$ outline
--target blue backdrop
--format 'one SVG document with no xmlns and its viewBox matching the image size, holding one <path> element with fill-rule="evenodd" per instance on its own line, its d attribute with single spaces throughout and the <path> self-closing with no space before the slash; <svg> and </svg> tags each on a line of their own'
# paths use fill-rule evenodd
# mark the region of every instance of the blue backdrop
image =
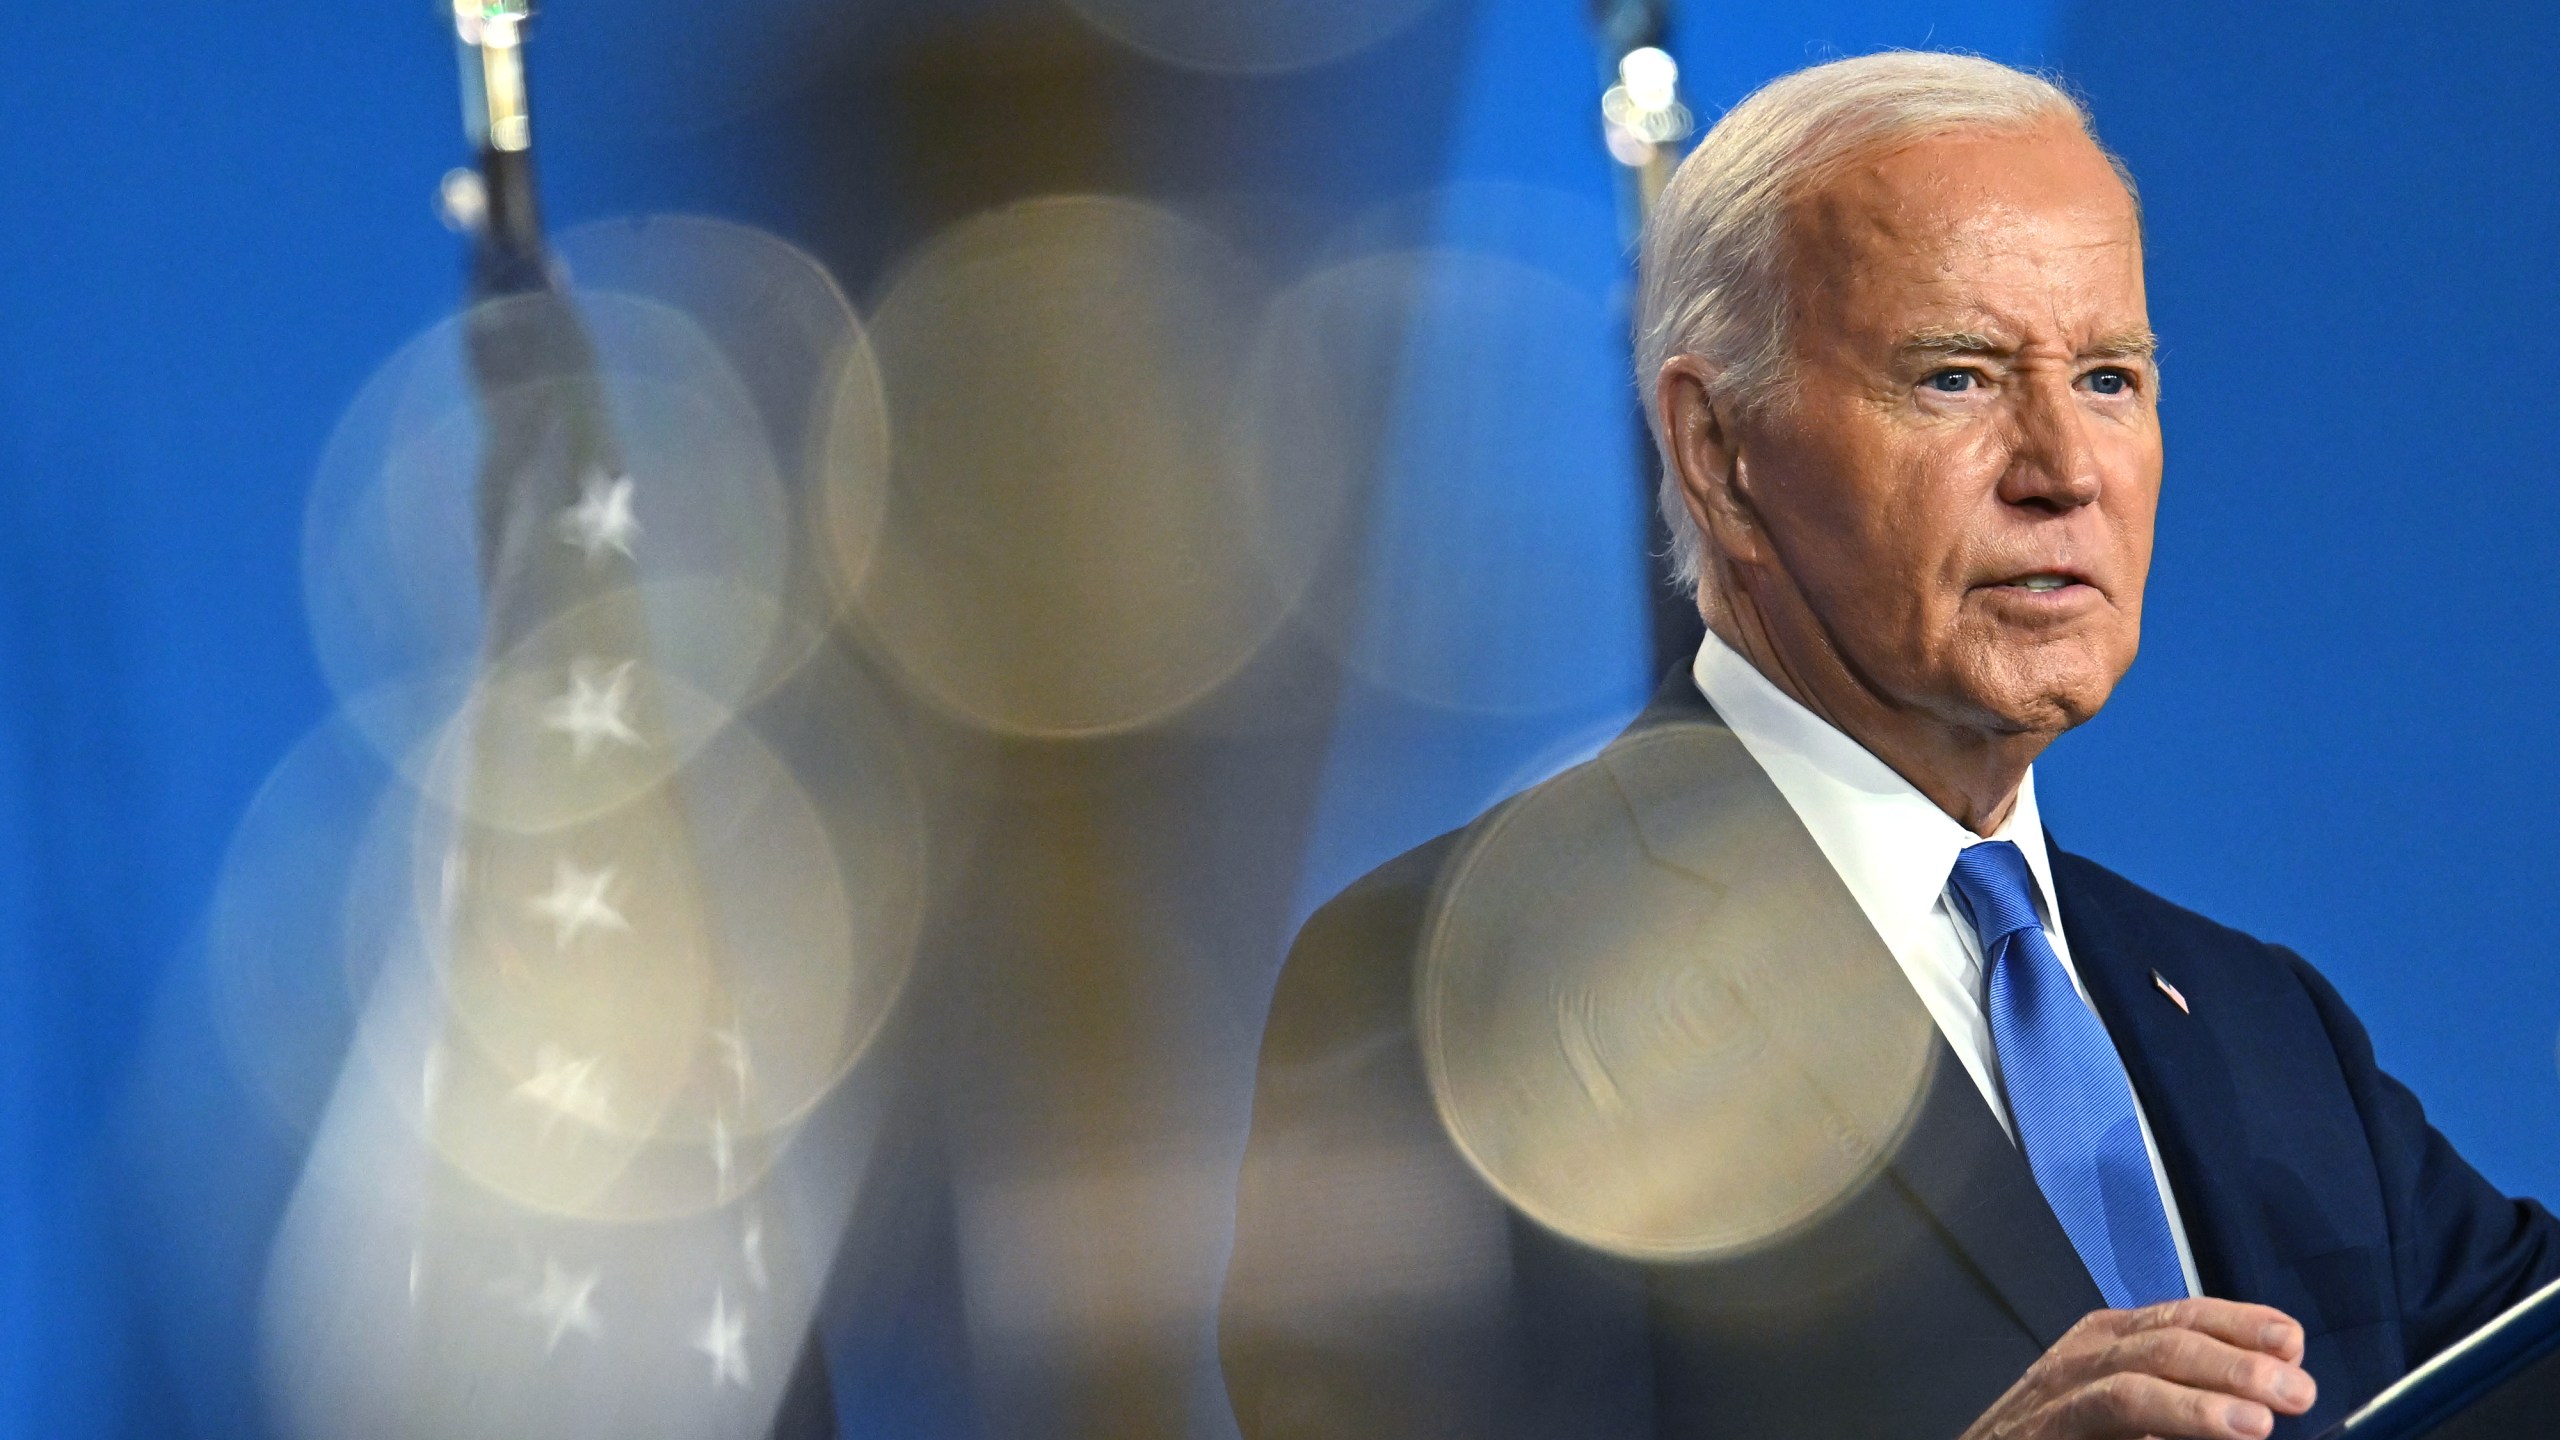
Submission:
<svg viewBox="0 0 2560 1440">
<path fill-rule="evenodd" d="M 2560 1196 L 2560 972 L 2547 959 L 2560 908 L 2550 870 L 2560 771 L 2547 740 L 2560 596 L 2540 586 L 2560 515 L 2547 469 L 2560 403 L 2538 367 L 2559 314 L 2559 16 L 2514 7 L 2337 5 L 2314 20 L 2231 4 L 1691 4 L 1675 46 L 1706 117 L 1784 68 L 1886 45 L 1946 45 L 2059 69 L 2084 90 L 2145 192 L 2154 319 L 2165 340 L 2169 465 L 2145 653 L 2109 711 L 2044 763 L 2045 809 L 2061 840 L 2212 916 L 2297 947 L 2330 973 L 2455 1142 L 2507 1186 Z M 271 1212 L 290 1176 L 280 1144 L 206 1094 L 137 1094 L 136 1060 L 200 911 L 230 828 L 265 772 L 329 705 L 307 651 L 296 569 L 307 476 L 335 417 L 373 366 L 454 304 L 459 256 L 428 210 L 435 177 L 460 159 L 450 47 L 433 4 L 342 7 L 247 25 L 234 9 L 163 1 L 107 11 L 34 6 L 13 18 L 0 126 L 11 221 L 0 229 L 0 1139 L 0 1431 L 26 1435 L 253 1434 L 249 1338 L 263 1238 L 246 1218 L 226 1243 L 170 1247 L 116 1140 L 137 1107 L 200 1115 L 201 1151 L 158 1158 L 245 1217 Z M 805 201 L 723 143 L 736 108 L 664 106 L 758 60 L 670 0 L 548 6 L 536 58 L 549 198 L 562 220 L 670 208 L 733 215 L 792 233 Z M 1595 221 L 1504 232 L 1503 245 L 1597 294 L 1618 283 L 1607 164 L 1591 116 L 1593 61 L 1576 0 L 1446 0 L 1464 9 L 1461 82 L 1381 99 L 1358 123 L 1394 122 L 1398 104 L 1446 102 L 1446 181 L 1522 183 L 1582 201 Z M 1578 713 L 1519 723 L 1375 724 L 1338 753 L 1306 875 L 1309 898 L 1467 810 L 1645 690 L 1631 604 L 1592 602 L 1590 666 L 1619 668 Z M 1621 415 L 1595 414 L 1586 433 L 1595 464 L 1632 464 Z M 1438 222 L 1470 233 L 1490 223 L 1461 189 Z M 776 3 L 720 7 L 748 33 Z"/>
</svg>

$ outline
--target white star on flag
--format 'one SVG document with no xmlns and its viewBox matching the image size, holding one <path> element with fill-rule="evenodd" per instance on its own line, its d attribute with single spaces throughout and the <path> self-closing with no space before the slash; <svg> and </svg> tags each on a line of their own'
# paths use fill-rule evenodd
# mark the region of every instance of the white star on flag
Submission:
<svg viewBox="0 0 2560 1440">
<path fill-rule="evenodd" d="M 712 1385 L 733 1384 L 742 1389 L 749 1385 L 750 1377 L 744 1344 L 745 1316 L 731 1314 L 726 1310 L 724 1290 L 716 1288 L 714 1308 L 703 1332 L 695 1339 L 693 1347 L 712 1359 Z"/>
<path fill-rule="evenodd" d="M 592 661 L 582 658 L 572 662 L 569 691 L 544 711 L 543 725 L 570 737 L 574 761 L 584 763 L 598 746 L 606 742 L 637 746 L 642 740 L 624 713 L 630 697 L 633 662 L 624 661 L 599 675 Z"/>
<path fill-rule="evenodd" d="M 626 558 L 634 558 L 630 543 L 640 531 L 633 508 L 633 481 L 627 476 L 606 476 L 600 471 L 591 471 L 582 479 L 580 500 L 557 516 L 554 529 L 563 541 L 579 549 L 591 565 L 599 561 L 607 551 L 617 552 Z"/>
<path fill-rule="evenodd" d="M 720 1048 L 726 1063 L 734 1076 L 742 1100 L 750 1086 L 751 1066 L 747 1046 L 740 1028 L 734 1025 L 713 1032 L 713 1039 Z"/>
<path fill-rule="evenodd" d="M 750 1211 L 744 1222 L 740 1250 L 750 1280 L 757 1290 L 769 1289 L 769 1278 L 763 1254 L 763 1234 L 760 1215 Z"/>
<path fill-rule="evenodd" d="M 734 1160 L 734 1146 L 724 1115 L 715 1114 L 711 1134 L 712 1157 L 717 1173 L 719 1195 L 725 1200 L 730 1193 Z"/>
<path fill-rule="evenodd" d="M 602 1326 L 591 1300 L 599 1278 L 595 1271 L 576 1276 L 547 1257 L 540 1289 L 520 1303 L 522 1313 L 543 1323 L 546 1328 L 545 1353 L 554 1351 L 564 1335 L 573 1329 L 592 1339 L 601 1338 Z"/>
<path fill-rule="evenodd" d="M 446 1057 L 441 1043 L 428 1048 L 421 1065 L 420 1096 L 422 1117 L 432 1117 L 443 1095 Z"/>
<path fill-rule="evenodd" d="M 556 949 L 564 951 L 579 936 L 591 930 L 631 931 L 629 922 L 607 897 L 617 878 L 616 868 L 610 865 L 588 872 L 565 858 L 555 860 L 555 880 L 551 891 L 528 902 L 529 911 L 554 923 Z"/>
<path fill-rule="evenodd" d="M 606 1087 L 594 1075 L 600 1057 L 573 1058 L 556 1045 L 544 1045 L 537 1051 L 536 1073 L 516 1087 L 512 1093 L 517 1099 L 545 1106 L 552 1114 L 545 1117 L 543 1129 L 547 1135 L 555 1117 L 563 1115 L 600 1128 L 613 1122 L 613 1111 Z"/>
</svg>

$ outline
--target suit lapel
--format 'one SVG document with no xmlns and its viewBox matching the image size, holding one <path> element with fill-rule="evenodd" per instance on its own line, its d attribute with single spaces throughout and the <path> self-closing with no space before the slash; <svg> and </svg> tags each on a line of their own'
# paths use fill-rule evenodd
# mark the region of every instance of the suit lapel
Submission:
<svg viewBox="0 0 2560 1440">
<path fill-rule="evenodd" d="M 1941 1037 L 1932 1086 L 1890 1166 L 1895 1181 L 1932 1219 L 2041 1347 L 2049 1348 L 2075 1322 L 2106 1303 L 2036 1183 L 2024 1157 L 1992 1115 L 1979 1090 Z"/>
<path fill-rule="evenodd" d="M 1847 949 L 1851 963 L 1872 968 L 1880 989 L 1928 1028 L 1932 1051 L 1919 1101 L 1897 1135 L 1867 1135 L 1896 1187 L 1924 1212 L 2038 1344 L 2046 1347 L 2104 1300 L 2033 1179 L 2022 1153 L 2012 1144 L 1883 943 L 1780 792 L 1734 740 L 1684 670 L 1675 671 L 1648 709 L 1604 756 L 1647 850 L 1663 863 L 1717 883 L 1750 884 L 1731 872 L 1730 853 L 1710 839 L 1742 819 L 1767 841 L 1753 847 L 1760 858 L 1783 856 L 1789 870 L 1820 872 L 1790 889 L 1808 897 L 1798 925 L 1816 942 Z M 1686 748 L 1671 761 L 1634 742 L 1678 725 L 1709 728 L 1722 745 L 1704 750 Z"/>
<path fill-rule="evenodd" d="M 2259 1250 L 2260 1228 L 2246 1222 L 2247 1187 L 2227 1182 L 2250 1173 L 2236 1090 L 2214 1026 L 2220 1016 L 2214 976 L 2187 968 L 2188 957 L 2147 945 L 2100 898 L 2076 882 L 2076 865 L 2057 862 L 2054 878 L 2075 966 L 2119 1052 L 2156 1140 L 2207 1294 L 2248 1294 L 2269 1261 Z M 2163 980 L 2194 1008 L 2175 1003 L 2161 987 Z M 2208 1177 L 2225 1177 L 2226 1183 L 2206 1184 Z"/>
</svg>

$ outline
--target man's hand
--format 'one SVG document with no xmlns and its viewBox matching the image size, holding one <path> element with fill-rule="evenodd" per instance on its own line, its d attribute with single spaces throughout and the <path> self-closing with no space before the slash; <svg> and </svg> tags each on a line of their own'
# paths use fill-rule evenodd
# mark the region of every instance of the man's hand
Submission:
<svg viewBox="0 0 2560 1440">
<path fill-rule="evenodd" d="M 2275 1414 L 2300 1415 L 2314 1403 L 2316 1384 L 2299 1365 L 2305 1340 L 2300 1325 L 2278 1310 L 2258 1305 L 2197 1297 L 2133 1310 L 2097 1310 L 2076 1323 L 1964 1436 L 1962 1440 L 2131 1440 L 2138 1436 L 2171 1440 L 2262 1440 L 2272 1429 Z"/>
</svg>

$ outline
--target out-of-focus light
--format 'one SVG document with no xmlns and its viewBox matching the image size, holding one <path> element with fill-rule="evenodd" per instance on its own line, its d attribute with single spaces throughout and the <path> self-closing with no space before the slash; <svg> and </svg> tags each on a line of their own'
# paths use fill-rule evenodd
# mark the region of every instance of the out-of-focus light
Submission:
<svg viewBox="0 0 2560 1440">
<path fill-rule="evenodd" d="M 1452 1140 L 1481 1177 L 1521 1213 L 1575 1240 L 1618 1256 L 1699 1261 L 1740 1255 L 1801 1232 L 1873 1183 L 1916 1112 L 1937 1067 L 1933 1028 L 1810 842 L 1771 846 L 1749 817 L 1780 801 L 1726 730 L 1686 725 L 1663 729 L 1519 798 L 1469 846 L 1439 890 L 1415 988 L 1418 1037 L 1436 1105 Z M 1692 811 L 1631 816 L 1624 802 L 1673 772 L 1721 799 Z"/>
<path fill-rule="evenodd" d="M 523 24 L 530 20 L 534 7 L 530 0 L 453 0 L 452 6 L 457 37 L 463 44 L 478 47 L 511 47 L 520 43 Z"/>
<path fill-rule="evenodd" d="M 1631 51 L 1621 59 L 1619 66 L 1620 82 L 1635 105 L 1646 110 L 1664 110 L 1676 103 L 1677 63 L 1668 53 L 1658 47 L 1646 46 Z"/>
<path fill-rule="evenodd" d="M 1612 157 L 1621 165 L 1633 168 L 1645 166 L 1653 156 L 1654 147 L 1622 126 L 1611 124 L 1605 127 L 1605 140 Z"/>
<path fill-rule="evenodd" d="M 1434 245 L 1361 256 L 1306 277 L 1272 303 L 1249 364 L 1246 454 L 1260 454 L 1275 477 L 1265 488 L 1298 506 L 1270 534 L 1334 532 L 1333 511 L 1356 504 L 1361 518 L 1338 529 L 1356 539 L 1309 592 L 1297 624 L 1371 684 L 1459 712 L 1525 714 L 1602 704 L 1621 686 L 1609 664 L 1597 663 L 1586 624 L 1592 615 L 1622 613 L 1629 634 L 1639 629 L 1623 575 L 1611 563 L 1640 517 L 1620 491 L 1589 482 L 1587 456 L 1622 440 L 1607 422 L 1624 379 L 1610 357 L 1614 322 L 1607 304 L 1547 272 L 1504 257 Z"/>
<path fill-rule="evenodd" d="M 799 669 L 836 617 L 843 597 L 828 572 L 857 577 L 866 569 L 885 491 L 889 436 L 879 367 L 865 329 L 834 278 L 811 255 L 760 229 L 702 217 L 657 215 L 592 222 L 563 232 L 552 247 L 579 290 L 640 297 L 671 307 L 694 322 L 728 362 L 761 424 L 790 521 L 789 552 L 772 573 L 720 570 L 720 584 L 732 597 L 725 609 L 653 606 L 653 625 L 663 642 L 697 620 L 723 617 L 732 626 L 752 619 L 740 606 L 759 606 L 780 617 L 763 622 L 772 642 L 740 700 L 751 700 Z M 659 543 L 689 544 L 683 537 L 659 537 Z"/>
<path fill-rule="evenodd" d="M 487 220 L 488 198 L 485 183 L 477 172 L 464 166 L 447 171 L 440 181 L 437 194 L 437 209 L 440 220 L 450 230 L 458 234 L 469 235 L 478 232 Z"/>
<path fill-rule="evenodd" d="M 1693 128 L 1693 117 L 1678 97 L 1678 65 L 1670 55 L 1658 47 L 1646 46 L 1629 51 L 1618 64 L 1618 83 L 1609 87 L 1602 97 L 1605 136 L 1613 157 L 1630 168 L 1645 168 L 1661 157 L 1664 149 L 1685 138 Z"/>
<path fill-rule="evenodd" d="M 1372 47 L 1412 24 L 1441 0 L 1224 0 L 1220 4 L 1193 0 L 1066 0 L 1069 9 L 1093 28 L 1150 58 L 1187 68 L 1220 73 L 1279 73 L 1337 61 Z"/>
<path fill-rule="evenodd" d="M 787 429 L 796 445 L 802 423 L 777 375 L 761 368 L 753 390 L 729 356 L 751 350 L 762 330 L 740 322 L 717 342 L 687 313 L 648 299 L 581 289 L 572 293 L 594 345 L 601 392 L 618 421 L 620 472 L 597 481 L 609 493 L 618 477 L 632 480 L 630 558 L 599 551 L 626 574 L 596 598 L 529 591 L 514 596 L 510 625 L 537 635 L 571 611 L 619 605 L 651 634 L 650 684 L 675 681 L 681 709 L 667 716 L 675 761 L 806 654 L 830 596 L 795 596 L 793 502 L 776 470 L 775 437 Z M 320 462 L 305 518 L 304 593 L 319 663 L 360 729 L 405 767 L 431 754 L 422 743 L 451 720 L 476 678 L 482 708 L 522 704 L 531 718 L 569 691 L 566 657 L 513 648 L 481 669 L 491 610 L 481 591 L 477 498 L 489 422 L 466 371 L 467 332 L 474 321 L 497 327 L 539 299 L 499 299 L 420 336 L 371 379 L 346 411 Z M 574 577 L 594 577 L 595 568 L 571 531 L 583 500 L 581 486 L 566 483 L 533 530 L 542 553 L 556 551 Z M 566 403 L 577 387 L 571 377 L 538 375 L 488 397 L 504 408 Z M 620 279 L 645 279 L 636 266 L 599 267 Z M 803 374 L 802 390 L 824 382 Z"/>
<path fill-rule="evenodd" d="M 1641 143 L 1658 146 L 1674 142 L 1685 137 L 1692 128 L 1692 118 L 1686 108 L 1674 100 L 1667 107 L 1651 108 L 1639 104 L 1626 86 L 1612 86 L 1603 96 L 1603 114 L 1611 129 L 1623 131 Z"/>
<path fill-rule="evenodd" d="M 1123 198 L 1055 195 L 975 216 L 929 243 L 891 287 L 873 320 L 895 440 L 885 501 L 849 496 L 842 513 L 880 515 L 867 571 L 846 578 L 870 630 L 916 691 L 979 729 L 1058 738 L 1128 730 L 1173 716 L 1233 676 L 1276 634 L 1308 578 L 1297 490 L 1237 449 L 1221 422 L 1238 408 L 1239 343 L 1261 298 L 1253 269 L 1217 234 L 1174 213 Z M 866 546 L 839 542 L 848 562 Z"/>
<path fill-rule="evenodd" d="M 474 141 L 507 153 L 529 149 L 530 136 L 521 53 L 522 28 L 532 12 L 531 0 L 453 0 L 456 35 L 465 50 L 466 122 Z M 477 74 L 466 52 L 478 51 Z"/>
</svg>

